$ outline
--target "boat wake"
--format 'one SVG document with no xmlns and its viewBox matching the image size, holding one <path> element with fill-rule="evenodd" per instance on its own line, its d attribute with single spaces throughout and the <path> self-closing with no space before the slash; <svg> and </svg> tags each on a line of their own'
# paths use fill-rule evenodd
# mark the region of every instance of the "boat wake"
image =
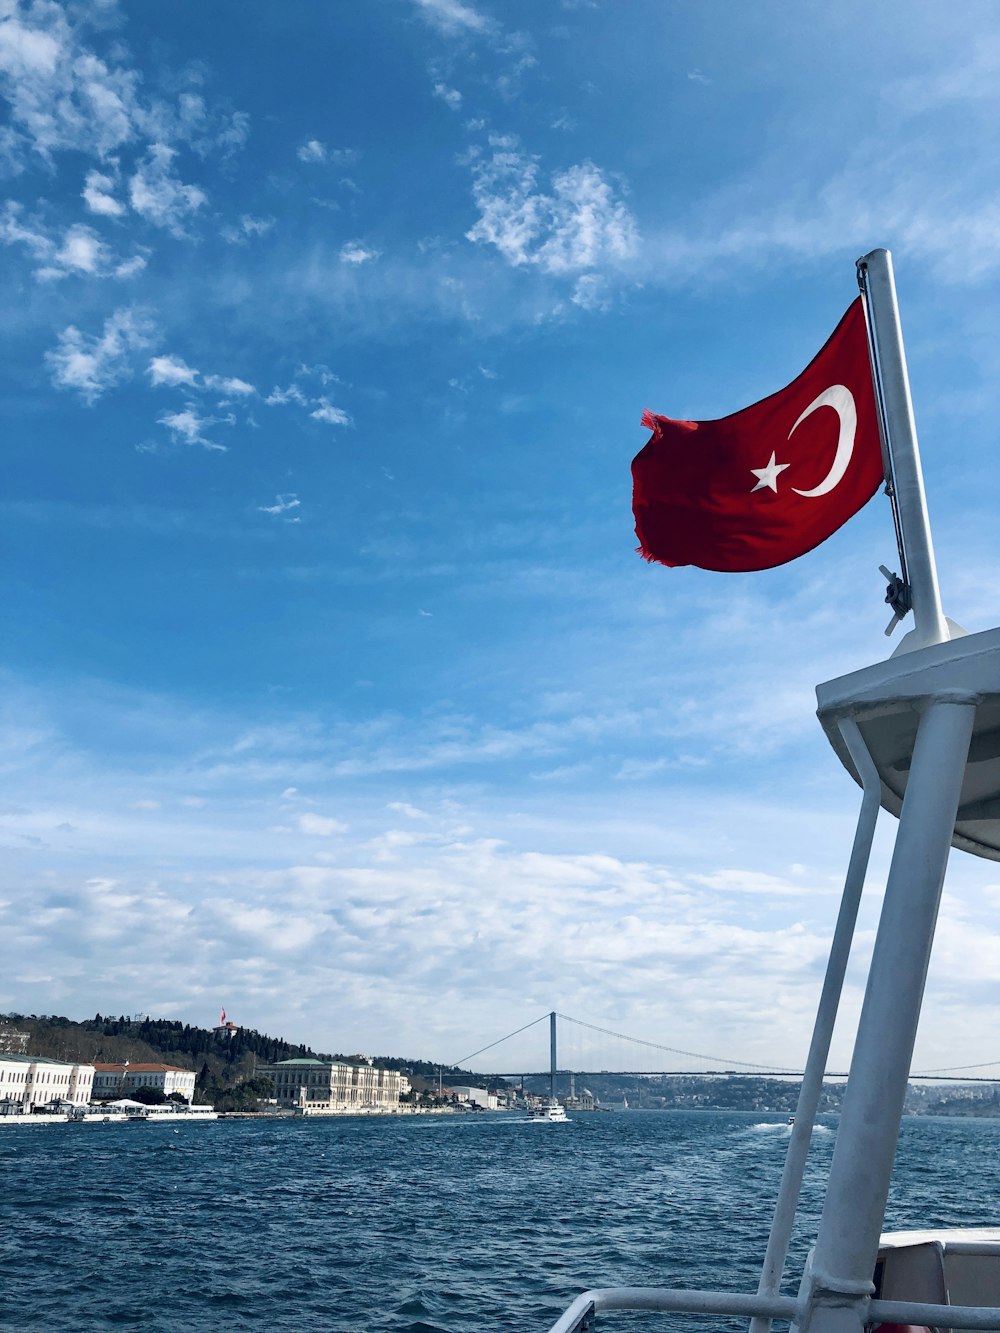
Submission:
<svg viewBox="0 0 1000 1333">
<path fill-rule="evenodd" d="M 771 1122 L 759 1122 L 749 1127 L 749 1133 L 766 1134 L 775 1137 L 788 1137 L 791 1133 L 792 1125 L 787 1123 Z M 833 1131 L 830 1127 L 822 1124 L 815 1124 L 812 1130 L 812 1135 L 825 1136 L 831 1135 Z"/>
</svg>

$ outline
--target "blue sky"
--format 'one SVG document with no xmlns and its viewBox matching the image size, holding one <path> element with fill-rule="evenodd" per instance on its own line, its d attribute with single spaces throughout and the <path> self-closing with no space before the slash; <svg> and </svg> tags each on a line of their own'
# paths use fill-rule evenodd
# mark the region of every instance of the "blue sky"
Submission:
<svg viewBox="0 0 1000 1333">
<path fill-rule="evenodd" d="M 895 563 L 891 521 L 880 497 L 815 553 L 777 571 L 736 577 L 648 566 L 634 554 L 629 473 L 643 407 L 677 417 L 720 417 L 780 387 L 805 366 L 855 295 L 854 259 L 878 244 L 893 249 L 947 613 L 973 630 L 998 623 L 1000 555 L 995 506 L 1000 28 L 990 5 L 908 6 L 672 4 L 657 0 L 382 0 L 379 4 L 0 3 L 4 452 L 0 1008 L 31 1012 L 145 1011 L 207 1024 L 223 1004 L 234 1020 L 328 1048 L 456 1057 L 551 1008 L 672 1046 L 782 1064 L 804 1053 L 858 801 L 813 718 L 815 683 L 887 655 L 879 563 Z M 1000 1010 L 1000 877 L 991 864 L 954 855 L 916 1065 L 984 1060 Z M 882 831 L 835 1057 L 846 1061 L 888 852 Z M 544 1063 L 539 1030 L 505 1059 Z"/>
</svg>

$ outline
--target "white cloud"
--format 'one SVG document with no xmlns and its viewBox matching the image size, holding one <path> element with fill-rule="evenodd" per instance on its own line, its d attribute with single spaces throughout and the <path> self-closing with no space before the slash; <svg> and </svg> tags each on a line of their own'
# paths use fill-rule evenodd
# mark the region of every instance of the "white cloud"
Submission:
<svg viewBox="0 0 1000 1333">
<path fill-rule="evenodd" d="M 475 162 L 473 192 L 481 220 L 467 233 L 468 239 L 493 245 L 514 266 L 533 265 L 552 275 L 576 274 L 601 267 L 617 267 L 634 256 L 638 247 L 638 232 L 634 218 L 598 167 L 588 161 L 553 175 L 551 193 L 539 191 L 537 160 L 519 151 L 509 140 L 494 140 L 494 151 L 489 160 Z"/>
<path fill-rule="evenodd" d="M 26 225 L 21 221 L 23 206 L 15 201 L 7 201 L 0 219 L 0 238 L 6 245 L 23 244 L 36 259 L 43 260 L 51 257 L 55 248 L 52 238 L 34 224 Z"/>
<path fill-rule="evenodd" d="M 188 403 L 183 410 L 165 414 L 157 419 L 158 423 L 166 427 L 170 433 L 173 442 L 188 445 L 198 445 L 206 449 L 216 451 L 225 451 L 228 447 L 208 439 L 205 431 L 218 424 L 235 425 L 233 418 L 202 417 L 195 404 Z"/>
<path fill-rule="evenodd" d="M 205 388 L 213 390 L 227 397 L 249 397 L 256 393 L 254 386 L 246 381 L 237 377 L 228 377 L 216 375 L 207 375 L 204 380 Z"/>
<path fill-rule="evenodd" d="M 359 241 L 354 241 L 344 244 L 339 253 L 340 262 L 352 265 L 358 265 L 378 259 L 381 253 L 377 250 L 367 247 Z"/>
<path fill-rule="evenodd" d="M 115 186 L 114 178 L 92 169 L 87 175 L 82 195 L 90 211 L 101 216 L 117 217 L 126 213 L 125 205 L 113 197 L 110 192 Z"/>
<path fill-rule="evenodd" d="M 427 812 L 406 802 L 395 801 L 388 803 L 387 808 L 408 818 L 416 820 L 426 820 L 431 817 Z"/>
<path fill-rule="evenodd" d="M 257 511 L 271 515 L 278 516 L 300 507 L 301 502 L 295 494 L 277 495 L 275 504 L 270 506 L 259 506 Z M 289 794 L 295 789 L 288 789 Z"/>
<path fill-rule="evenodd" d="M 81 225 L 71 226 L 66 234 L 61 247 L 55 257 L 56 263 L 64 269 L 91 274 L 98 273 L 105 264 L 106 246 L 91 229 Z"/>
<path fill-rule="evenodd" d="M 469 34 L 488 34 L 497 31 L 497 26 L 494 20 L 471 5 L 460 0 L 415 0 L 418 10 L 427 21 L 448 37 Z"/>
<path fill-rule="evenodd" d="M 147 261 L 143 255 L 136 255 L 119 263 L 112 269 L 112 276 L 119 279 L 127 279 L 146 269 Z"/>
<path fill-rule="evenodd" d="M 132 208 L 153 225 L 164 228 L 176 237 L 184 237 L 186 233 L 183 224 L 207 202 L 207 194 L 197 186 L 183 183 L 171 173 L 171 165 L 176 155 L 175 150 L 162 143 L 151 144 L 146 157 L 129 180 L 129 197 Z"/>
<path fill-rule="evenodd" d="M 0 28 L 0 79 L 11 108 L 11 123 L 23 146 L 48 159 L 58 150 L 79 150 L 103 157 L 135 136 L 140 113 L 137 92 L 139 81 L 134 70 L 110 67 L 80 44 L 78 32 L 62 5 L 39 3 L 19 14 L 8 12 Z"/>
<path fill-rule="evenodd" d="M 443 101 L 451 109 L 455 111 L 460 111 L 463 101 L 462 94 L 457 90 L 450 87 L 440 82 L 436 82 L 433 89 L 434 96 Z"/>
<path fill-rule="evenodd" d="M 329 837 L 347 832 L 348 826 L 341 821 L 311 813 L 304 813 L 298 817 L 297 823 L 299 831 L 312 836 Z"/>
<path fill-rule="evenodd" d="M 264 401 L 269 406 L 283 406 L 291 404 L 309 411 L 310 418 L 331 425 L 346 426 L 352 424 L 352 419 L 347 412 L 331 403 L 328 397 L 324 395 L 316 397 L 306 393 L 298 382 L 294 382 L 286 388 L 275 387 Z M 338 382 L 337 376 L 333 375 L 324 367 L 310 367 L 302 365 L 297 372 L 299 376 L 317 376 L 324 385 Z"/>
<path fill-rule="evenodd" d="M 211 374 L 202 377 L 198 370 L 190 366 L 181 358 L 171 355 L 159 355 L 150 360 L 147 370 L 152 386 L 183 387 L 210 391 L 224 398 L 248 398 L 256 393 L 254 386 L 241 378 Z"/>
<path fill-rule="evenodd" d="M 130 377 L 133 372 L 131 354 L 148 346 L 153 332 L 151 320 L 144 312 L 123 307 L 106 320 L 101 335 L 87 336 L 71 324 L 60 334 L 57 347 L 46 353 L 45 359 L 56 387 L 79 392 L 86 403 L 91 404 L 112 386 Z"/>
<path fill-rule="evenodd" d="M 199 372 L 186 364 L 181 358 L 170 355 L 155 356 L 150 360 L 147 370 L 151 383 L 154 387 L 162 385 L 173 387 L 181 385 L 194 386 L 198 377 Z"/>
<path fill-rule="evenodd" d="M 71 7 L 48 0 L 19 5 L 6 1 L 0 26 L 0 90 L 11 108 L 4 138 L 7 154 L 16 169 L 33 153 L 50 162 L 58 152 L 80 152 L 115 167 L 114 155 L 141 142 L 187 144 L 202 157 L 214 152 L 226 157 L 246 143 L 250 120 L 244 112 L 219 112 L 208 106 L 200 92 L 182 89 L 173 101 L 146 94 L 140 73 L 127 65 L 123 45 L 115 45 L 106 59 L 98 56 L 85 44 L 88 26 L 101 27 L 105 5 Z M 92 211 L 108 216 L 120 216 L 120 207 L 109 192 L 113 179 L 103 172 L 90 176 L 83 195 Z"/>
<path fill-rule="evenodd" d="M 89 277 L 122 279 L 130 277 L 145 268 L 145 258 L 139 254 L 125 261 L 117 261 L 108 246 L 93 229 L 82 224 L 70 225 L 61 236 L 36 220 L 21 221 L 25 211 L 20 204 L 8 200 L 0 217 L 0 242 L 10 245 L 23 245 L 40 264 L 34 274 L 41 281 L 57 280 L 72 275 Z"/>
<path fill-rule="evenodd" d="M 283 390 L 276 386 L 264 401 L 269 406 L 282 405 L 291 402 L 301 406 L 306 406 L 308 402 L 307 398 L 296 384 L 292 384 Z"/>
<path fill-rule="evenodd" d="M 349 415 L 341 409 L 332 405 L 324 396 L 317 400 L 318 406 L 309 414 L 312 419 L 332 425 L 351 425 L 351 419 Z"/>
<path fill-rule="evenodd" d="M 221 232 L 222 237 L 231 244 L 245 244 L 249 238 L 259 237 L 265 235 L 272 230 L 275 225 L 276 220 L 273 216 L 257 217 L 244 213 L 240 218 L 237 225 L 224 227 Z"/>
<path fill-rule="evenodd" d="M 606 278 L 600 274 L 588 273 L 582 275 L 578 278 L 571 296 L 572 302 L 586 310 L 603 310 L 608 308 L 610 304 L 609 284 Z"/>
<path fill-rule="evenodd" d="M 298 158 L 305 162 L 325 162 L 327 158 L 327 148 L 320 140 L 311 139 L 299 147 L 297 154 Z"/>
</svg>

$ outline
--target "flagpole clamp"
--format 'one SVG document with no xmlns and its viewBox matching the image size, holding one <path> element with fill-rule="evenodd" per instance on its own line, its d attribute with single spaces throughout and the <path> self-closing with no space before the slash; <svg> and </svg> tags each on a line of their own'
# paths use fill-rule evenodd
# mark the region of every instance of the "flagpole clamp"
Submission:
<svg viewBox="0 0 1000 1333">
<path fill-rule="evenodd" d="M 896 626 L 912 608 L 912 593 L 909 583 L 903 578 L 889 570 L 886 566 L 880 564 L 879 569 L 881 573 L 887 580 L 887 587 L 885 601 L 893 611 L 893 617 L 884 632 L 886 636 L 891 636 Z"/>
</svg>

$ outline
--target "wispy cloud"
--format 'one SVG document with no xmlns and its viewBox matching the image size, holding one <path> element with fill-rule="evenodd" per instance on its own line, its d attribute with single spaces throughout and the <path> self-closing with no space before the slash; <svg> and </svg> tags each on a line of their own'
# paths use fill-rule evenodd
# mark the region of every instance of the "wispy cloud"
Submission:
<svg viewBox="0 0 1000 1333">
<path fill-rule="evenodd" d="M 212 374 L 204 377 L 205 388 L 227 398 L 246 399 L 256 394 L 256 389 L 252 384 L 238 377 L 224 376 Z"/>
<path fill-rule="evenodd" d="M 184 183 L 172 173 L 172 164 L 177 152 L 165 144 L 158 143 L 150 146 L 148 153 L 129 180 L 129 198 L 132 208 L 153 225 L 164 228 L 176 237 L 186 237 L 185 222 L 207 203 L 207 195 L 200 187 Z"/>
<path fill-rule="evenodd" d="M 327 148 L 322 142 L 316 139 L 310 139 L 301 145 L 297 151 L 298 158 L 304 162 L 322 163 L 327 161 Z"/>
<path fill-rule="evenodd" d="M 380 257 L 380 251 L 366 245 L 359 241 L 351 241 L 342 246 L 339 255 L 341 263 L 356 266 L 376 260 Z"/>
<path fill-rule="evenodd" d="M 152 319 L 142 310 L 122 308 L 107 319 L 100 334 L 88 336 L 72 325 L 64 329 L 55 348 L 47 352 L 45 358 L 56 387 L 78 392 L 87 404 L 93 404 L 104 392 L 133 375 L 133 354 L 149 346 L 153 336 Z"/>
<path fill-rule="evenodd" d="M 146 370 L 152 387 L 185 388 L 211 392 L 220 398 L 227 399 L 231 398 L 246 399 L 255 395 L 257 391 L 251 383 L 239 377 L 214 374 L 204 374 L 187 364 L 182 358 L 169 354 L 152 357 Z"/>
<path fill-rule="evenodd" d="M 249 122 L 244 112 L 221 112 L 210 106 L 199 91 L 182 87 L 173 99 L 147 94 L 140 72 L 129 64 L 124 46 L 117 46 L 103 59 L 86 43 L 91 26 L 100 28 L 103 6 L 71 12 L 59 4 L 41 0 L 34 4 L 9 8 L 0 27 L 0 90 L 11 106 L 7 150 L 15 169 L 23 167 L 32 155 L 50 163 L 59 152 L 80 152 L 114 168 L 114 156 L 143 144 L 186 144 L 200 155 L 233 153 L 246 144 Z M 101 171 L 88 177 L 89 205 L 93 211 L 115 216 L 110 190 L 113 179 L 103 165 Z"/>
<path fill-rule="evenodd" d="M 228 243 L 237 245 L 246 244 L 251 240 L 268 234 L 275 227 L 276 219 L 271 216 L 258 217 L 248 214 L 243 214 L 236 225 L 228 225 L 223 227 L 220 234 Z"/>
<path fill-rule="evenodd" d="M 221 424 L 231 426 L 236 423 L 233 417 L 202 416 L 194 403 L 187 403 L 183 410 L 165 413 L 157 419 L 158 423 L 166 427 L 173 442 L 186 445 L 196 445 L 211 451 L 226 451 L 227 446 L 209 439 L 206 432 L 213 427 Z"/>
<path fill-rule="evenodd" d="M 298 816 L 297 822 L 298 830 L 308 835 L 327 838 L 347 832 L 348 826 L 339 820 L 314 813 L 308 812 Z"/>
<path fill-rule="evenodd" d="M 145 255 L 137 254 L 127 259 L 117 257 L 107 243 L 91 228 L 82 224 L 72 224 L 60 233 L 38 220 L 28 217 L 20 204 L 9 200 L 0 214 L 0 243 L 24 246 L 37 263 L 34 276 L 42 281 L 51 281 L 71 276 L 124 279 L 137 275 L 146 265 Z"/>
<path fill-rule="evenodd" d="M 300 507 L 302 501 L 294 494 L 277 495 L 274 505 L 258 507 L 259 511 L 276 517 L 284 515 Z"/>
<path fill-rule="evenodd" d="M 296 379 L 286 387 L 275 386 L 264 401 L 267 406 L 293 406 L 307 409 L 310 418 L 325 424 L 343 426 L 352 424 L 352 418 L 345 410 L 333 404 L 327 394 L 316 395 L 313 389 L 306 391 L 301 380 L 318 379 L 323 386 L 336 382 L 336 377 L 324 367 L 301 366 Z"/>
<path fill-rule="evenodd" d="M 82 196 L 89 210 L 97 215 L 107 217 L 121 217 L 126 211 L 125 205 L 115 198 L 111 192 L 116 186 L 116 182 L 111 176 L 96 170 L 92 170 L 87 173 Z"/>
<path fill-rule="evenodd" d="M 588 161 L 553 174 L 549 193 L 540 189 L 538 160 L 524 153 L 514 139 L 493 139 L 490 158 L 477 158 L 473 164 L 473 195 L 481 217 L 466 236 L 474 242 L 493 245 L 510 264 L 519 267 L 534 266 L 554 276 L 578 275 L 593 269 L 615 268 L 634 257 L 638 248 L 638 230 L 634 217 L 600 169 Z"/>
<path fill-rule="evenodd" d="M 434 96 L 445 103 L 449 108 L 457 112 L 461 109 L 463 102 L 462 94 L 457 90 L 448 86 L 442 82 L 435 82 L 433 89 Z"/>
<path fill-rule="evenodd" d="M 276 385 L 264 401 L 268 406 L 282 405 L 292 403 L 302 406 L 307 406 L 309 401 L 299 386 L 294 383 L 282 389 Z"/>
<path fill-rule="evenodd" d="M 198 371 L 188 366 L 181 358 L 169 355 L 162 355 L 151 358 L 147 370 L 151 384 L 155 386 L 165 385 L 170 387 L 195 385 L 199 375 Z"/>
<path fill-rule="evenodd" d="M 463 0 L 415 0 L 418 11 L 429 23 L 446 36 L 494 33 L 498 27 L 495 20 L 479 9 Z"/>
<path fill-rule="evenodd" d="M 351 425 L 351 419 L 349 415 L 341 409 L 331 404 L 327 398 L 319 397 L 317 407 L 309 414 L 312 419 L 331 425 Z"/>
</svg>

